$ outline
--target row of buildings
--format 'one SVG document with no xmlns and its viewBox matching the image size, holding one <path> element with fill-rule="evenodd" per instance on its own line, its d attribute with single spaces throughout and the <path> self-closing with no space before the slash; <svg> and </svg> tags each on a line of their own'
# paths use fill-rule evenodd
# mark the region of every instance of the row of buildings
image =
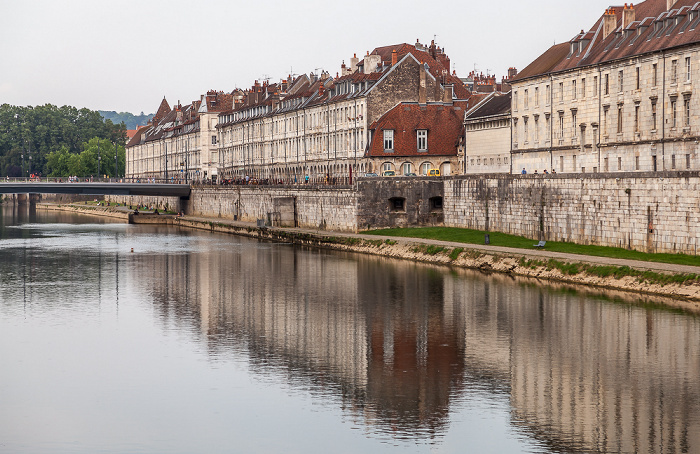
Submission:
<svg viewBox="0 0 700 454">
<path fill-rule="evenodd" d="M 449 56 L 436 44 L 401 44 L 376 48 L 361 59 L 354 55 L 334 77 L 327 73 L 292 76 L 277 83 L 255 82 L 250 89 L 228 92 L 210 91 L 191 105 L 171 107 L 164 99 L 151 124 L 139 130 L 127 145 L 127 177 L 164 179 L 215 180 L 250 177 L 292 182 L 309 176 L 312 181 L 351 178 L 354 174 L 393 172 L 398 175 L 427 174 L 429 169 L 439 169 L 442 175 L 555 171 L 559 173 L 659 171 L 699 169 L 697 150 L 700 125 L 700 95 L 693 96 L 693 84 L 700 80 L 700 4 L 684 0 L 647 0 L 639 4 L 609 7 L 588 31 L 581 30 L 570 42 L 552 46 L 519 73 L 512 69 L 499 85 L 492 76 L 472 74 L 462 80 L 451 70 Z"/>
</svg>

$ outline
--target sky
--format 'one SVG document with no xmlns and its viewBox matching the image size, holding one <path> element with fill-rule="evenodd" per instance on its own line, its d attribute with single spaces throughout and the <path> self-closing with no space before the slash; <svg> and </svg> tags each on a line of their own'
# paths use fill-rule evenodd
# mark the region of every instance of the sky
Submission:
<svg viewBox="0 0 700 454">
<path fill-rule="evenodd" d="M 458 76 L 465 77 L 472 71 L 495 74 L 499 81 L 510 66 L 521 70 L 553 44 L 568 41 L 583 29 L 588 30 L 610 5 L 609 0 L 574 1 L 570 0 L 433 1 L 354 0 L 350 2 L 307 0 L 269 0 L 265 2 L 229 0 L 132 0 L 112 1 L 90 0 L 0 0 L 0 104 L 27 106 L 50 104 L 137 114 L 155 112 L 164 96 L 171 105 L 192 102 L 211 89 L 229 92 L 236 88 L 248 88 L 257 80 L 269 79 L 273 84 L 292 74 L 326 71 L 334 76 L 355 53 L 360 58 L 377 47 L 419 41 L 428 45 L 432 39 L 446 51 Z"/>
</svg>

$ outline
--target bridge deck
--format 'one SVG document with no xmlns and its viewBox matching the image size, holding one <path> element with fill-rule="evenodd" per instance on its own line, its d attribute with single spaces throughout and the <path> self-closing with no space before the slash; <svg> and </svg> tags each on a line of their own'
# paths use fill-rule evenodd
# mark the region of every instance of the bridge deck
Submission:
<svg viewBox="0 0 700 454">
<path fill-rule="evenodd" d="M 135 195 L 176 197 L 185 198 L 189 197 L 191 189 L 190 185 L 184 184 L 162 184 L 140 183 L 64 183 L 42 182 L 0 182 L 0 193 L 11 194 L 36 193 L 55 194 L 113 195 Z"/>
</svg>

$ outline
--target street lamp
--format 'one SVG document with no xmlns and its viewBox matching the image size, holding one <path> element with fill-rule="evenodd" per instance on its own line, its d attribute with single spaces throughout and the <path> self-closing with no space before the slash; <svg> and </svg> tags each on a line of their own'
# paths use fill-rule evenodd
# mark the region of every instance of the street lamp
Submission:
<svg viewBox="0 0 700 454">
<path fill-rule="evenodd" d="M 99 139 L 97 140 L 98 156 L 98 170 L 97 175 L 98 173 L 98 179 L 102 178 L 101 177 L 101 169 L 100 171 L 101 158 L 99 146 Z"/>
</svg>

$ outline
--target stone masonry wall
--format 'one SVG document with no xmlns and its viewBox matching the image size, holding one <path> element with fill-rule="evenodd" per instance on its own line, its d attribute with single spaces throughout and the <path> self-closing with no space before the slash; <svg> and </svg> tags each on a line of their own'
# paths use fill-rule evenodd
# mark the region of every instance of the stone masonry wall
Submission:
<svg viewBox="0 0 700 454">
<path fill-rule="evenodd" d="M 325 187 L 273 188 L 262 186 L 238 186 L 231 188 L 219 188 L 193 189 L 185 213 L 196 216 L 219 217 L 254 222 L 258 219 L 273 221 L 276 213 L 281 205 L 287 205 L 288 197 L 294 197 L 296 204 L 296 218 L 298 226 L 304 228 L 317 228 L 342 231 L 356 231 L 356 193 L 350 189 L 342 189 Z"/>
<path fill-rule="evenodd" d="M 642 251 L 696 254 L 700 236 L 700 172 L 638 173 L 545 175 L 487 175 L 446 179 L 444 207 L 445 225 L 509 233 L 528 237 L 534 240 L 548 240 L 629 248 Z"/>
</svg>

